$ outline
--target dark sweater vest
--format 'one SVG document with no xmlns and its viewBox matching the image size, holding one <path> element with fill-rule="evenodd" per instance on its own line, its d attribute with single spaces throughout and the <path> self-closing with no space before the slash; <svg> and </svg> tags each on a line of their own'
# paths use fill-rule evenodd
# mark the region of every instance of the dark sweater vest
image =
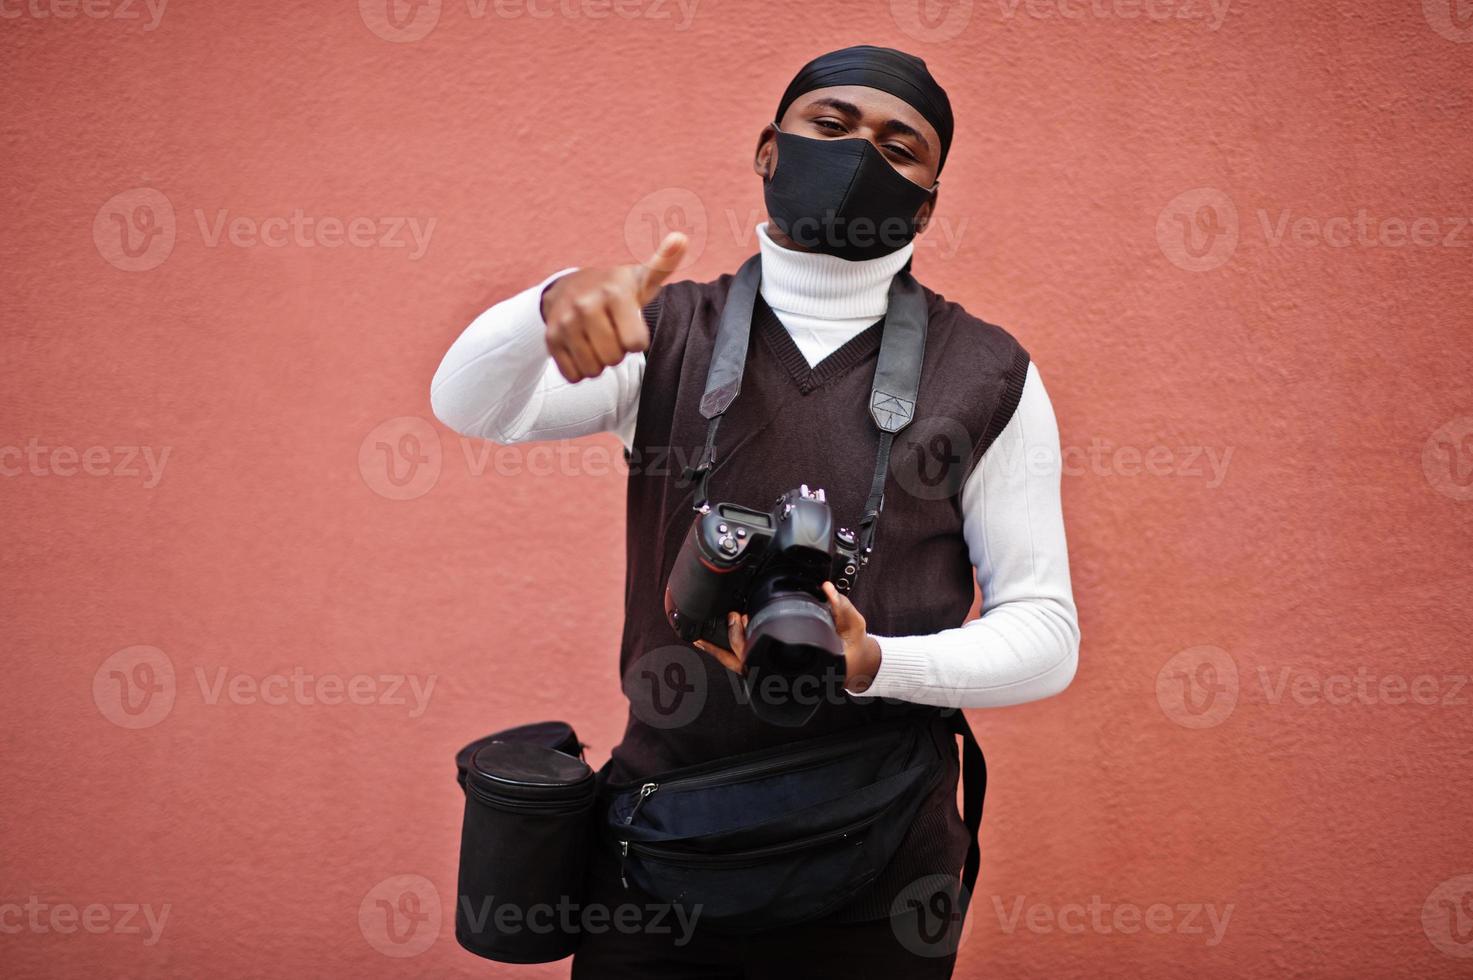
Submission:
<svg viewBox="0 0 1473 980">
<path fill-rule="evenodd" d="M 705 442 L 705 422 L 698 409 L 731 275 L 708 283 L 672 282 L 644 312 L 652 334 L 644 373 L 627 490 L 626 605 L 619 670 L 631 706 L 623 741 L 612 753 L 611 778 L 635 781 L 672 769 L 909 715 L 936 717 L 937 707 L 848 697 L 837 684 L 823 691 L 794 692 L 822 700 L 818 713 L 800 729 L 760 722 L 749 706 L 739 678 L 675 636 L 662 606 L 665 583 L 692 520 L 695 488 L 683 475 Z M 877 636 L 927 634 L 962 625 L 974 598 L 975 578 L 963 532 L 960 492 L 967 476 L 1017 409 L 1029 356 L 1008 332 L 973 317 L 930 290 L 923 290 L 930 319 L 914 422 L 896 438 L 873 556 L 849 596 Z M 741 391 L 720 424 L 710 500 L 768 510 L 779 495 L 802 484 L 825 490 L 838 526 L 857 527 L 873 476 L 879 435 L 867 409 L 884 321 L 874 323 L 812 368 L 781 323 L 758 296 Z M 885 917 L 898 891 L 925 874 L 957 874 L 968 843 L 955 803 L 957 764 L 953 747 L 947 777 L 925 803 L 899 851 L 877 883 L 836 917 L 850 922 Z"/>
</svg>

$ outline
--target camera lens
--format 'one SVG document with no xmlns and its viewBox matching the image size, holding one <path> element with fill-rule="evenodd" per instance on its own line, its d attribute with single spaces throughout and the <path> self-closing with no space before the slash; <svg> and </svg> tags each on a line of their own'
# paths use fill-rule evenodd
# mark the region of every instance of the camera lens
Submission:
<svg viewBox="0 0 1473 980">
<path fill-rule="evenodd" d="M 830 685 L 842 684 L 844 673 L 843 648 L 827 604 L 806 590 L 767 589 L 754 596 L 747 628 L 746 685 L 754 712 L 765 721 L 783 726 L 797 726 L 806 723 L 818 709 Z"/>
</svg>

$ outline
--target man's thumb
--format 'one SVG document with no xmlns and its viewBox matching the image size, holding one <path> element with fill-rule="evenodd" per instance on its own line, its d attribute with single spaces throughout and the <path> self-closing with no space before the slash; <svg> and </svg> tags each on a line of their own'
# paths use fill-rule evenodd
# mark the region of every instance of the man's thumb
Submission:
<svg viewBox="0 0 1473 980">
<path fill-rule="evenodd" d="M 641 266 L 640 279 L 640 305 L 649 303 L 667 279 L 678 267 L 685 257 L 688 247 L 688 240 L 685 235 L 679 232 L 670 232 L 664 238 L 652 257 Z"/>
</svg>

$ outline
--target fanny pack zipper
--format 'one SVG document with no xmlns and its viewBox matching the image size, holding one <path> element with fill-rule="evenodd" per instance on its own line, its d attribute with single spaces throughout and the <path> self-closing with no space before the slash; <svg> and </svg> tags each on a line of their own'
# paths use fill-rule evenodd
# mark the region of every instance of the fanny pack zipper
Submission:
<svg viewBox="0 0 1473 980">
<path fill-rule="evenodd" d="M 660 784 L 649 782 L 642 785 L 637 798 L 630 812 L 623 822 L 627 826 L 631 825 L 639 808 L 647 798 L 660 788 Z M 620 876 L 623 887 L 627 890 L 629 886 L 625 870 L 630 844 L 629 840 L 621 840 Z"/>
<path fill-rule="evenodd" d="M 701 855 L 635 842 L 625 842 L 634 853 L 656 858 L 664 863 L 691 866 L 720 866 L 782 855 L 837 840 L 863 829 L 874 823 L 884 815 L 885 811 L 881 810 L 844 826 L 789 842 L 723 855 Z"/>
<path fill-rule="evenodd" d="M 881 741 L 883 735 L 904 729 L 901 725 L 889 731 L 866 733 L 855 740 L 847 742 L 834 741 L 799 752 L 786 752 L 733 767 L 720 762 L 671 773 L 659 783 L 659 787 L 674 789 L 696 788 L 706 785 L 740 781 L 744 779 L 786 769 L 799 770 L 808 763 L 842 759 L 858 753 L 871 741 Z M 608 789 L 615 792 L 626 792 L 636 787 L 634 783 L 609 785 Z M 844 751 L 835 751 L 840 744 Z"/>
</svg>

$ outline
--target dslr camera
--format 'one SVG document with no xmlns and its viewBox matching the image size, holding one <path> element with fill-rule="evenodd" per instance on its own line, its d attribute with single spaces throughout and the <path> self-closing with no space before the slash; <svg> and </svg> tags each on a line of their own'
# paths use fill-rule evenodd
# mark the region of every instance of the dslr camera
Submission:
<svg viewBox="0 0 1473 980">
<path fill-rule="evenodd" d="M 722 649 L 729 649 L 727 616 L 732 610 L 750 616 L 746 632 L 746 682 L 755 712 L 780 724 L 803 724 L 817 709 L 817 702 L 800 704 L 790 697 L 781 704 L 766 702 L 753 691 L 765 676 L 778 675 L 788 683 L 777 687 L 792 693 L 804 678 L 814 678 L 814 691 L 832 670 L 841 681 L 844 675 L 843 649 L 821 584 L 831 580 L 842 593 L 850 589 L 864 560 L 854 531 L 836 527 L 822 488 L 811 492 L 805 485 L 782 495 L 767 513 L 724 502 L 704 508 L 690 527 L 667 583 L 664 600 L 667 616 L 676 633 L 685 641 L 705 640 Z"/>
</svg>

